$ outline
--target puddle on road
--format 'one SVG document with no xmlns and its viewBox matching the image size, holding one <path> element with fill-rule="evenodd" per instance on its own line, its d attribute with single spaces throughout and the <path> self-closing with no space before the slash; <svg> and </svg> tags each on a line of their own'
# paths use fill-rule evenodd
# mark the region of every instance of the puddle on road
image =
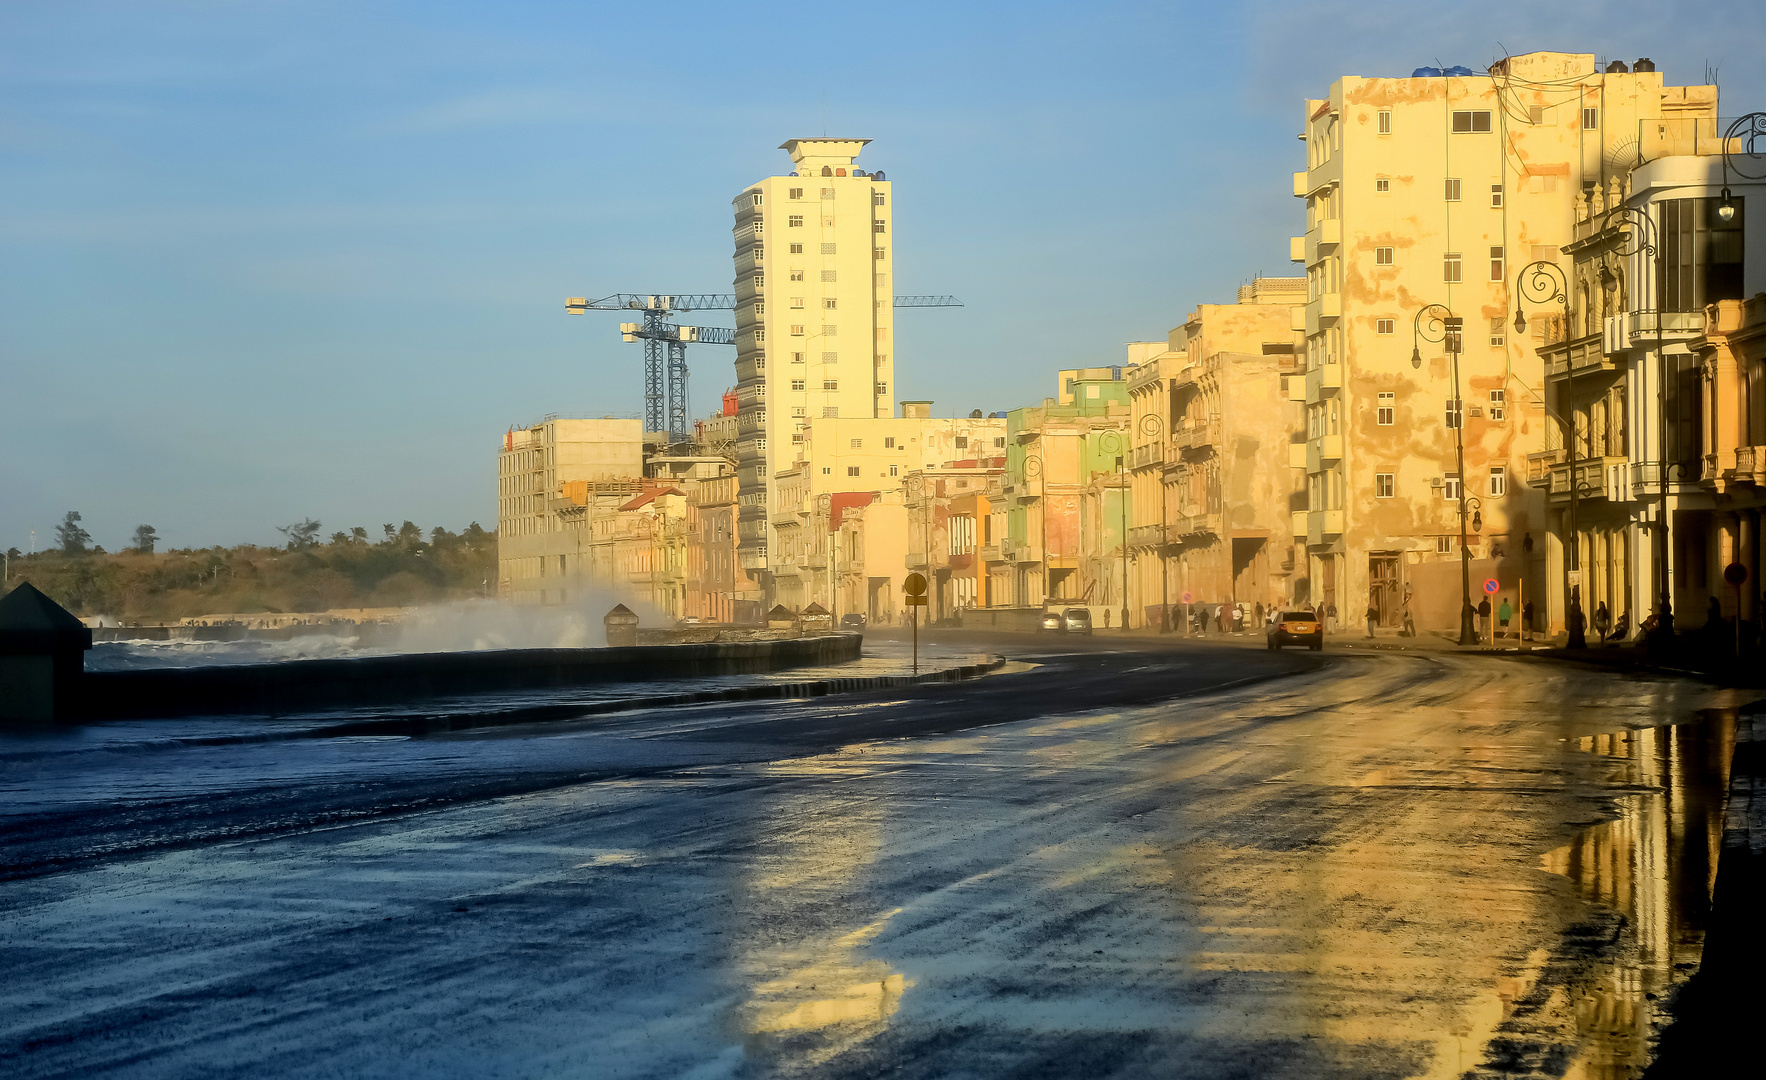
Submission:
<svg viewBox="0 0 1766 1080">
<path fill-rule="evenodd" d="M 1619 818 L 1589 826 L 1569 843 L 1542 856 L 1543 870 L 1566 877 L 1590 908 L 1589 916 L 1566 931 L 1555 955 L 1499 989 L 1503 1019 L 1487 1047 L 1486 1067 L 1502 1074 L 1538 1056 L 1533 1066 L 1547 1066 L 1550 1044 L 1577 1046 L 1575 1058 L 1546 1070 L 1568 1076 L 1610 1078 L 1637 1076 L 1653 1059 L 1655 1040 L 1671 1018 L 1666 1011 L 1673 995 L 1699 967 L 1722 835 L 1724 807 L 1736 720 L 1732 710 L 1707 710 L 1697 722 L 1583 737 L 1579 748 L 1612 761 L 1614 780 L 1630 790 L 1618 795 Z"/>
</svg>

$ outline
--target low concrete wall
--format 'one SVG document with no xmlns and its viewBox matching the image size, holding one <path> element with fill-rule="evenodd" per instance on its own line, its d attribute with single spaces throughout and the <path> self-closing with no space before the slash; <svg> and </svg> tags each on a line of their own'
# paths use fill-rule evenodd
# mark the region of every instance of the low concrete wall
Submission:
<svg viewBox="0 0 1766 1080">
<path fill-rule="evenodd" d="M 964 608 L 958 614 L 958 624 L 965 629 L 991 629 L 1007 631 L 1035 631 L 1039 629 L 1041 615 L 1044 610 L 1040 607 L 998 607 L 994 608 Z"/>
<path fill-rule="evenodd" d="M 381 705 L 429 697 L 576 686 L 600 683 L 773 671 L 792 667 L 837 663 L 858 658 L 863 636 L 856 634 L 828 635 L 748 642 L 649 645 L 620 648 L 513 650 L 294 661 L 266 664 L 84 673 L 80 681 L 76 715 L 87 720 L 220 714 L 279 714 Z"/>
</svg>

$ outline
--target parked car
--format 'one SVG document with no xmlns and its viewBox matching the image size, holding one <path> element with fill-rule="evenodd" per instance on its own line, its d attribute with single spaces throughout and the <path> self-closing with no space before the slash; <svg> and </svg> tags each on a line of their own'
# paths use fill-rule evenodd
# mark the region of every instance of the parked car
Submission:
<svg viewBox="0 0 1766 1080">
<path fill-rule="evenodd" d="M 1048 632 L 1059 633 L 1064 632 L 1064 622 L 1061 614 L 1053 611 L 1044 611 L 1041 616 L 1039 626 L 1039 632 Z"/>
<path fill-rule="evenodd" d="M 1092 631 L 1091 615 L 1089 609 L 1081 607 L 1073 607 L 1065 610 L 1062 615 L 1064 633 L 1091 635 Z"/>
<path fill-rule="evenodd" d="M 1303 610 L 1283 611 L 1276 620 L 1269 624 L 1266 633 L 1267 647 L 1271 650 L 1277 650 L 1286 645 L 1306 645 L 1314 651 L 1321 650 L 1323 643 L 1323 625 L 1311 611 Z"/>
<path fill-rule="evenodd" d="M 841 616 L 841 625 L 842 629 L 860 630 L 864 629 L 868 623 L 865 615 L 861 613 L 849 613 Z"/>
</svg>

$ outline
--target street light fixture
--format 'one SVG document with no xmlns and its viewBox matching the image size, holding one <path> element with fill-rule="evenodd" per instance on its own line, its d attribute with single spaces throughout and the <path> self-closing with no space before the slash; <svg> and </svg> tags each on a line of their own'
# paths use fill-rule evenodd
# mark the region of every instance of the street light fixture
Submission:
<svg viewBox="0 0 1766 1080">
<path fill-rule="evenodd" d="M 1759 176 L 1749 174 L 1732 161 L 1731 144 L 1738 139 L 1744 140 L 1743 153 L 1751 157 L 1755 155 L 1755 143 L 1766 136 L 1766 112 L 1754 112 L 1743 115 L 1731 123 L 1721 142 L 1721 156 L 1723 171 L 1723 185 L 1717 213 L 1720 220 L 1726 224 L 1731 223 L 1737 214 L 1729 184 L 1729 175 L 1732 170 L 1743 179 L 1752 180 L 1766 179 L 1766 173 Z"/>
<path fill-rule="evenodd" d="M 1584 620 L 1580 616 L 1579 585 L 1572 576 L 1579 573 L 1580 546 L 1579 525 L 1579 494 L 1574 423 L 1555 413 L 1563 431 L 1569 486 L 1568 541 L 1566 555 L 1562 561 L 1565 605 L 1566 648 L 1582 648 L 1586 646 Z M 1564 340 L 1569 338 L 1570 307 L 1567 277 L 1561 267 L 1549 260 L 1537 260 L 1523 267 L 1517 275 L 1515 326 L 1517 333 L 1525 333 L 1527 326 L 1521 303 L 1523 299 L 1538 305 L 1552 303 L 1562 305 Z M 1566 361 L 1566 396 L 1572 399 L 1571 415 L 1574 415 L 1573 398 L 1574 364 Z"/>
<path fill-rule="evenodd" d="M 1445 305 L 1431 304 L 1419 309 L 1413 320 L 1413 369 L 1421 366 L 1420 342 L 1424 340 L 1443 343 L 1446 351 L 1452 359 L 1453 386 L 1456 422 L 1454 428 L 1457 470 L 1462 574 L 1462 597 L 1459 644 L 1463 646 L 1479 644 L 1470 601 L 1470 555 L 1467 536 L 1468 510 L 1467 478 L 1464 462 L 1463 426 L 1465 413 L 1463 400 L 1460 395 L 1459 358 L 1463 342 L 1463 318 L 1456 316 Z"/>
<path fill-rule="evenodd" d="M 1170 632 L 1169 560 L 1166 544 L 1166 521 L 1167 499 L 1165 483 L 1162 474 L 1156 478 L 1161 496 L 1159 522 L 1155 535 L 1160 564 L 1161 584 L 1160 608 L 1161 632 Z M 1140 425 L 1142 434 L 1157 443 L 1161 441 L 1166 428 L 1163 420 L 1157 413 L 1149 413 L 1142 418 Z M 1163 452 L 1159 458 L 1162 473 L 1164 457 Z"/>
</svg>

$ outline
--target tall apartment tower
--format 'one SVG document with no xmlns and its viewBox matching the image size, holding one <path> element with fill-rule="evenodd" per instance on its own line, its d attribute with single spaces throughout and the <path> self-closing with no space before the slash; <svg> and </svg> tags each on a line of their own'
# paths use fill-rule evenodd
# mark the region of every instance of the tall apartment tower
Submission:
<svg viewBox="0 0 1766 1080">
<path fill-rule="evenodd" d="M 1308 557 L 1306 600 L 1335 606 L 1343 623 L 1358 622 L 1370 603 L 1393 619 L 1408 604 L 1423 628 L 1457 626 L 1461 597 L 1459 487 L 1478 500 L 1479 528 L 1470 532 L 1475 605 L 1484 581 L 1496 580 L 1500 599 L 1545 601 L 1543 582 L 1561 566 L 1544 499 L 1524 482 L 1528 455 L 1561 445 L 1561 429 L 1543 408 L 1544 367 L 1538 351 L 1560 302 L 1528 303 L 1529 333 L 1513 330 L 1516 273 L 1537 259 L 1572 268 L 1559 248 L 1575 239 L 1575 202 L 1582 193 L 1622 179 L 1650 153 L 1662 121 L 1715 113 L 1716 87 L 1668 87 L 1649 60 L 1598 66 L 1594 55 L 1540 52 L 1508 58 L 1485 71 L 1420 69 L 1409 78 L 1344 77 L 1305 107 L 1306 170 L 1294 174 L 1293 194 L 1305 200 L 1307 233 L 1293 239 L 1293 258 L 1306 264 L 1305 380 L 1289 380 L 1293 396 L 1305 401 L 1304 451 L 1295 446 L 1291 464 L 1306 471 L 1306 512 L 1293 518 Z M 1457 383 L 1439 324 L 1418 312 L 1437 303 L 1464 321 Z M 1456 462 L 1456 430 L 1464 438 L 1464 470 Z"/>
<path fill-rule="evenodd" d="M 792 467 L 806 421 L 816 417 L 889 417 L 892 390 L 891 193 L 882 173 L 867 174 L 853 165 L 866 139 L 806 138 L 784 142 L 795 169 L 788 175 L 770 177 L 748 187 L 734 201 L 738 421 L 739 565 L 753 575 L 766 571 L 776 499 L 775 474 Z"/>
</svg>

